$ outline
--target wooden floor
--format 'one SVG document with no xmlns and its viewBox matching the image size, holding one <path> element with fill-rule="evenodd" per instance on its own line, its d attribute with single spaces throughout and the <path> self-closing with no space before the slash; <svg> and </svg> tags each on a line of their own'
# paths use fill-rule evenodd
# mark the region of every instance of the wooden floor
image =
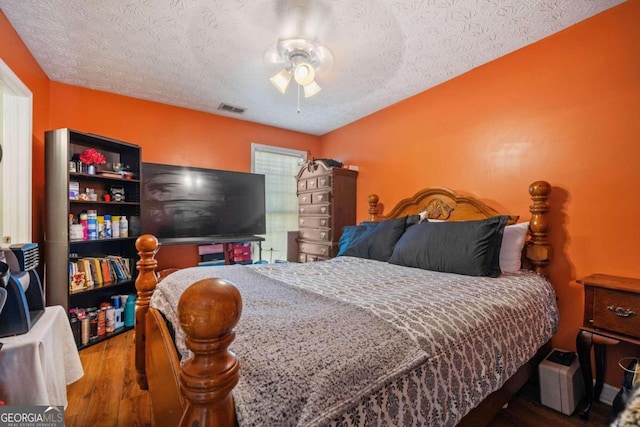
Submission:
<svg viewBox="0 0 640 427">
<path fill-rule="evenodd" d="M 81 379 L 68 387 L 68 406 L 65 412 L 65 426 L 151 426 L 150 404 L 147 393 L 140 390 L 135 381 L 134 356 L 134 336 L 132 330 L 104 342 L 82 350 L 80 356 L 86 373 Z M 489 426 L 491 427 L 605 427 L 610 407 L 600 403 L 595 403 L 588 421 L 583 420 L 576 415 L 569 417 L 541 405 L 538 401 L 537 385 L 529 382 Z"/>
<path fill-rule="evenodd" d="M 68 395 L 68 405 L 65 411 L 65 427 L 84 426 L 151 426 L 151 414 L 148 393 L 140 390 L 135 381 L 134 355 L 135 351 L 133 330 L 125 333 L 80 351 L 80 356 L 85 372 L 81 379 L 67 387 Z"/>
</svg>

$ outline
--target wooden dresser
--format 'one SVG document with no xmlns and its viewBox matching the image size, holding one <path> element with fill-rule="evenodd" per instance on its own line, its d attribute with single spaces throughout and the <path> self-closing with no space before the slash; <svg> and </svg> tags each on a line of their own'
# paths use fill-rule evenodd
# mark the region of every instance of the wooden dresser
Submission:
<svg viewBox="0 0 640 427">
<path fill-rule="evenodd" d="M 580 329 L 576 339 L 576 345 L 583 375 L 586 393 L 584 407 L 581 412 L 584 418 L 588 417 L 592 402 L 599 400 L 603 386 L 606 363 L 606 346 L 617 344 L 621 341 L 640 345 L 640 279 L 621 277 L 603 274 L 594 274 L 576 281 L 584 286 L 585 304 L 583 325 Z M 596 380 L 592 386 L 591 350 L 593 346 L 594 353 Z"/>
<path fill-rule="evenodd" d="M 304 262 L 324 260 L 334 257 L 338 251 L 338 244 L 344 226 L 355 224 L 356 214 L 356 187 L 357 171 L 328 166 L 323 160 L 313 160 L 307 162 L 301 169 L 297 176 L 298 220 L 299 231 L 298 238 L 298 262 Z"/>
</svg>

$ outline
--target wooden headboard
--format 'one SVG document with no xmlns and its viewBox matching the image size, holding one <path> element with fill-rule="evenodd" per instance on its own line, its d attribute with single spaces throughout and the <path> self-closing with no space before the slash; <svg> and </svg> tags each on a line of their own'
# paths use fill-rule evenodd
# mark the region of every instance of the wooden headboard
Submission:
<svg viewBox="0 0 640 427">
<path fill-rule="evenodd" d="M 466 195 L 461 195 L 449 189 L 441 187 L 431 187 L 419 191 L 411 197 L 403 199 L 394 206 L 388 214 L 383 215 L 379 213 L 379 198 L 375 193 L 368 196 L 369 211 L 368 221 L 379 221 L 426 212 L 426 219 L 435 219 L 453 221 L 478 220 L 503 215 L 476 198 Z M 525 246 L 523 264 L 542 275 L 547 276 L 546 268 L 550 261 L 550 246 L 548 240 L 548 220 L 546 216 L 549 209 L 548 200 L 551 187 L 546 181 L 536 181 L 529 186 L 529 193 L 533 203 L 530 207 L 530 215 L 529 238 Z M 509 215 L 508 225 L 515 224 L 520 216 Z"/>
</svg>

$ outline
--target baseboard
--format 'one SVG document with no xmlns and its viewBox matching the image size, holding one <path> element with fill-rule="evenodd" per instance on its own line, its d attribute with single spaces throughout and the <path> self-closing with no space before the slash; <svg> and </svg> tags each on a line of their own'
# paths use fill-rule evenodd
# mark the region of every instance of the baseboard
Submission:
<svg viewBox="0 0 640 427">
<path fill-rule="evenodd" d="M 600 402 L 604 403 L 611 406 L 615 397 L 619 390 L 619 387 L 615 387 L 609 384 L 605 383 L 604 382 L 602 391 L 600 397 Z"/>
</svg>

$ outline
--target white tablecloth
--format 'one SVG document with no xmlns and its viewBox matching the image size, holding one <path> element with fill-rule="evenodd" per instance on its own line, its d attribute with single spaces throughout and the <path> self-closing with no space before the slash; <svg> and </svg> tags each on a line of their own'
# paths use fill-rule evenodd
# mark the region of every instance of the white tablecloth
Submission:
<svg viewBox="0 0 640 427">
<path fill-rule="evenodd" d="M 0 342 L 4 344 L 0 352 L 0 399 L 7 405 L 59 405 L 67 407 L 66 386 L 82 377 L 84 373 L 77 349 L 65 310 L 60 306 L 46 307 L 44 313 L 28 333 L 11 337 L 0 338 Z"/>
</svg>

